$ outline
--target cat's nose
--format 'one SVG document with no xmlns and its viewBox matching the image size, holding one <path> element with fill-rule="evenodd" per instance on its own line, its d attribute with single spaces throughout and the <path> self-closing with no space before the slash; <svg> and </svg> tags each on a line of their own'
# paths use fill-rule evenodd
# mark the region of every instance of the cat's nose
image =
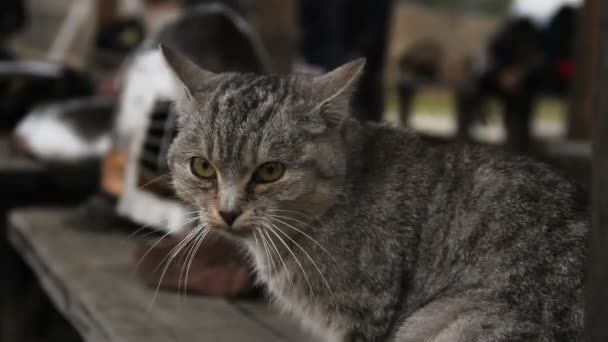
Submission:
<svg viewBox="0 0 608 342">
<path fill-rule="evenodd" d="M 237 210 L 232 210 L 234 211 L 219 211 L 219 214 L 226 223 L 228 226 L 232 226 L 232 225 L 236 219 L 240 216 L 242 212 Z"/>
</svg>

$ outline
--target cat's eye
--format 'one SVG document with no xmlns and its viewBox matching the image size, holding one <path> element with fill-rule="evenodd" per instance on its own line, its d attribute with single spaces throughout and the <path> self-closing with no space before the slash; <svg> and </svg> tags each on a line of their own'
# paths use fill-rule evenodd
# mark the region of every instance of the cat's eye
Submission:
<svg viewBox="0 0 608 342">
<path fill-rule="evenodd" d="M 197 176 L 205 179 L 209 179 L 215 177 L 216 173 L 215 169 L 208 160 L 201 158 L 195 157 L 191 159 L 190 165 L 192 173 Z"/>
<path fill-rule="evenodd" d="M 254 181 L 261 183 L 269 183 L 277 181 L 282 177 L 285 172 L 285 165 L 279 162 L 270 162 L 262 165 L 257 169 L 254 175 Z"/>
</svg>

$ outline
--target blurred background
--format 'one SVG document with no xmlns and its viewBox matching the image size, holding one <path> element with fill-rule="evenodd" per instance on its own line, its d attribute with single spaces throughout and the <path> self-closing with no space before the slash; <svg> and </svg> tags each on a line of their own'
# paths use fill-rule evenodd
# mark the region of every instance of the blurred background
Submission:
<svg viewBox="0 0 608 342">
<path fill-rule="evenodd" d="M 166 257 L 183 239 L 182 233 L 194 219 L 191 210 L 176 198 L 170 184 L 165 156 L 176 129 L 169 105 L 179 88 L 157 49 L 160 42 L 178 49 L 209 70 L 267 73 L 322 73 L 358 57 L 367 57 L 367 66 L 352 105 L 353 116 L 360 120 L 380 121 L 418 131 L 424 138 L 439 144 L 451 141 L 490 144 L 551 163 L 589 191 L 593 188 L 591 175 L 593 116 L 599 111 L 597 90 L 602 84 L 601 18 L 605 11 L 597 0 L 275 0 L 2 0 L 0 4 L 0 187 L 4 195 L 0 200 L 1 226 L 0 251 L 2 255 L 0 341 L 61 341 L 87 339 L 90 329 L 74 323 L 76 315 L 86 321 L 105 316 L 104 310 L 85 319 L 62 306 L 46 280 L 49 276 L 67 288 L 65 296 L 78 300 L 99 297 L 100 282 L 80 277 L 81 271 L 70 272 L 68 276 L 52 267 L 59 264 L 68 270 L 77 258 L 95 271 L 103 258 L 114 253 L 135 275 L 125 278 L 124 294 L 140 286 L 149 291 L 157 286 L 168 295 L 183 287 L 198 295 L 231 298 L 260 296 L 260 289 L 252 284 L 246 264 L 234 249 L 223 242 L 210 242 L 190 259 L 195 280 L 184 279 L 178 267 L 184 263 L 166 263 Z M 96 242 L 110 236 L 118 242 L 95 254 Z M 70 250 L 72 254 L 53 254 L 57 250 Z M 82 284 L 73 294 L 70 284 Z M 160 264 L 169 272 L 157 272 Z"/>
<path fill-rule="evenodd" d="M 513 1 L 508 0 L 468 1 L 413 0 L 351 1 L 275 1 L 235 0 L 223 2 L 247 22 L 248 29 L 259 38 L 269 72 L 303 72 L 328 70 L 356 57 L 365 56 L 369 59 L 368 68 L 355 104 L 355 115 L 364 120 L 384 120 L 394 124 L 407 126 L 431 136 L 463 139 L 495 144 L 505 144 L 518 152 L 529 153 L 532 141 L 584 140 L 589 138 L 589 117 L 581 112 L 580 94 L 570 91 L 577 80 L 575 75 L 576 66 L 586 58 L 575 54 L 575 44 L 585 44 L 578 36 L 582 1 L 569 0 Z M 175 15 L 170 1 L 114 0 L 102 1 L 30 0 L 22 2 L 24 8 L 4 37 L 4 51 L 22 61 L 52 61 L 90 81 L 95 93 L 112 91 L 119 92 L 120 85 L 107 80 L 141 42 Z M 172 1 L 186 8 L 213 1 L 185 1 Z M 589 155 L 591 149 L 569 143 L 568 147 Z M 59 94 L 74 97 L 78 94 Z"/>
</svg>

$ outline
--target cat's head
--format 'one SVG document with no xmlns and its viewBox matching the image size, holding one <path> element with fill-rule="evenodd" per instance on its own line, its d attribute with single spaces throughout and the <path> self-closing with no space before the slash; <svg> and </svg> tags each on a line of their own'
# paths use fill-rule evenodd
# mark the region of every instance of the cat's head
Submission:
<svg viewBox="0 0 608 342">
<path fill-rule="evenodd" d="M 345 146 L 341 129 L 347 117 L 350 98 L 364 66 L 364 60 L 354 61 L 322 76 L 297 75 L 277 76 L 230 73 L 217 74 L 204 70 L 176 51 L 163 47 L 163 52 L 168 63 L 184 86 L 183 95 L 176 101 L 175 108 L 178 118 L 178 134 L 170 149 L 168 158 L 176 190 L 179 196 L 201 212 L 201 221 L 209 227 L 240 236 L 249 236 L 253 230 L 292 225 L 297 226 L 297 222 L 308 222 L 324 213 L 335 204 L 343 185 L 346 171 Z"/>
</svg>

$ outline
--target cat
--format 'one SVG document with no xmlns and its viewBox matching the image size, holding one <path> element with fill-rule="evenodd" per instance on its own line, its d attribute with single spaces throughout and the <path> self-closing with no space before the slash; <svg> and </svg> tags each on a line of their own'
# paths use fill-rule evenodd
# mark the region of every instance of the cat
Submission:
<svg viewBox="0 0 608 342">
<path fill-rule="evenodd" d="M 201 230 L 226 235 L 249 253 L 260 282 L 266 285 L 275 301 L 327 341 L 364 341 L 433 342 L 456 341 L 487 342 L 520 341 L 582 341 L 584 255 L 589 222 L 587 197 L 576 186 L 544 164 L 482 146 L 429 144 L 411 131 L 375 123 L 361 123 L 349 117 L 349 101 L 365 63 L 358 59 L 323 75 L 262 75 L 231 73 L 215 74 L 204 70 L 176 50 L 163 47 L 164 57 L 186 89 L 173 105 L 178 119 L 178 134 L 170 148 L 168 158 L 177 194 L 200 211 Z"/>
</svg>

